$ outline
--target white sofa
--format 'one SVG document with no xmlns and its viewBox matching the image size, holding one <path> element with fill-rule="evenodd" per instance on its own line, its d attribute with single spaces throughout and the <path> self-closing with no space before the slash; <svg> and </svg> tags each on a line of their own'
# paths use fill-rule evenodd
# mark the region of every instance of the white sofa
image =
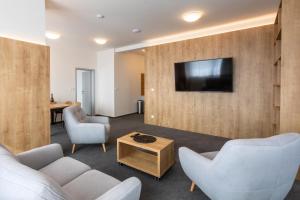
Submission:
<svg viewBox="0 0 300 200">
<path fill-rule="evenodd" d="M 300 134 L 296 133 L 287 133 L 263 139 L 246 139 L 232 140 L 226 143 L 219 152 L 211 152 L 199 154 L 185 147 L 179 148 L 179 156 L 182 167 L 187 176 L 209 197 L 214 200 L 283 200 L 290 190 L 296 177 L 300 162 Z"/>
<path fill-rule="evenodd" d="M 19 154 L 15 156 L 0 144 L 0 199 L 7 200 L 88 200 L 138 200 L 140 196 L 141 186 L 140 180 L 134 177 L 129 178 L 122 182 L 108 175 L 96 170 L 93 170 L 87 165 L 69 157 L 63 157 L 62 147 L 58 144 L 53 144 L 38 148 Z"/>
</svg>

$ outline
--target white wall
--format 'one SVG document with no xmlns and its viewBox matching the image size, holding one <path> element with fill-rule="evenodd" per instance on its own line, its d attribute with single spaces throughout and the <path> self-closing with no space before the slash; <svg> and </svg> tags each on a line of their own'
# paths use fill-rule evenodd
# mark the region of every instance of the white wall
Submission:
<svg viewBox="0 0 300 200">
<path fill-rule="evenodd" d="M 51 93 L 53 93 L 55 101 L 59 102 L 70 101 L 75 101 L 75 69 L 78 68 L 95 69 L 97 64 L 97 55 L 95 50 L 88 47 L 89 46 L 78 45 L 68 41 L 62 37 L 61 39 L 55 40 L 47 40 L 47 43 L 50 47 L 50 89 Z"/>
<path fill-rule="evenodd" d="M 126 53 L 118 53 L 116 54 L 114 49 L 97 52 L 96 84 L 96 114 L 98 114 L 113 117 L 129 114 L 137 112 L 136 104 L 138 100 L 142 98 L 140 95 L 141 89 L 141 78 L 141 73 L 144 73 L 144 56 L 139 54 L 130 52 Z"/>
<path fill-rule="evenodd" d="M 98 114 L 113 117 L 117 116 L 115 114 L 115 54 L 114 49 L 109 49 L 107 50 L 101 51 L 97 53 L 97 67 L 95 71 L 96 82 L 95 87 L 96 92 L 95 93 L 95 113 Z"/>
<path fill-rule="evenodd" d="M 115 111 L 115 115 L 118 116 L 129 114 L 137 112 L 137 100 L 142 99 L 141 94 L 141 74 L 144 73 L 145 58 L 144 55 L 131 52 L 126 53 L 118 53 L 116 57 L 116 73 L 115 75 L 117 88 L 115 98 L 115 104 L 116 106 Z"/>
<path fill-rule="evenodd" d="M 88 68 L 95 68 L 97 63 L 96 50 L 84 45 L 75 43 L 67 40 L 67 39 L 63 34 L 61 39 L 55 40 L 45 40 L 45 31 L 46 27 L 45 22 L 45 0 L 0 0 L 0 36 L 36 43 L 43 44 L 47 43 L 50 47 L 50 90 L 54 95 L 55 101 L 63 102 L 64 101 L 75 101 L 75 67 Z"/>
<path fill-rule="evenodd" d="M 29 42 L 41 44 L 45 44 L 45 0 L 0 0 L 0 36 Z"/>
</svg>

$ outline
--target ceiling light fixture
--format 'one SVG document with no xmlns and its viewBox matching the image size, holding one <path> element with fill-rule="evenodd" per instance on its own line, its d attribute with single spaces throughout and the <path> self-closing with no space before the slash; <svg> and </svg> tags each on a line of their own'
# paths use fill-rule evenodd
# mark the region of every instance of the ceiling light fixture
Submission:
<svg viewBox="0 0 300 200">
<path fill-rule="evenodd" d="M 96 17 L 99 19 L 104 19 L 105 17 L 105 16 L 101 14 L 97 14 Z"/>
<path fill-rule="evenodd" d="M 135 28 L 131 30 L 133 31 L 131 32 L 136 33 L 140 33 L 141 31 L 141 29 Z"/>
<path fill-rule="evenodd" d="M 107 43 L 107 39 L 101 38 L 95 38 L 94 40 L 97 44 L 102 45 L 106 44 Z"/>
<path fill-rule="evenodd" d="M 182 15 L 183 20 L 185 20 L 187 22 L 191 23 L 196 21 L 200 19 L 203 15 L 204 14 L 200 11 L 193 11 L 185 13 Z"/>
<path fill-rule="evenodd" d="M 60 34 L 55 32 L 47 31 L 45 35 L 48 39 L 52 39 L 53 40 L 58 39 L 62 36 Z"/>
</svg>

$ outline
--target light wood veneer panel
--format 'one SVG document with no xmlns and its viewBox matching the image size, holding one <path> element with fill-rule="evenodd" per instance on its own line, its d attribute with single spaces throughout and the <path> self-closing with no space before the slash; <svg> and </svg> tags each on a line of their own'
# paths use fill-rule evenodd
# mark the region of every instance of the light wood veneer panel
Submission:
<svg viewBox="0 0 300 200">
<path fill-rule="evenodd" d="M 291 132 L 300 132 L 300 65 L 300 59 L 299 55 L 300 49 L 300 39 L 299 35 L 300 31 L 300 0 L 282 0 L 282 42 L 281 51 L 282 56 L 281 63 L 282 61 L 281 74 L 281 90 L 280 123 L 280 133 Z M 300 180 L 300 169 L 298 172 L 297 179 Z"/>
<path fill-rule="evenodd" d="M 283 0 L 282 5 L 282 57 L 281 80 L 281 100 L 280 123 L 280 131 L 283 132 L 300 132 L 300 39 L 299 35 L 300 31 L 300 0 Z"/>
<path fill-rule="evenodd" d="M 151 124 L 219 136 L 234 138 L 240 138 L 263 137 L 272 135 L 272 78 L 273 56 L 273 25 L 260 27 L 227 33 L 195 39 L 149 47 L 146 52 L 145 87 L 145 122 Z M 178 62 L 216 58 L 220 58 L 224 57 L 234 57 L 234 93 L 200 92 L 175 92 L 174 69 L 174 63 Z M 154 118 L 150 117 L 154 114 Z"/>
<path fill-rule="evenodd" d="M 0 142 L 6 146 L 15 153 L 24 151 L 36 147 L 51 143 L 50 141 L 49 99 L 49 48 L 45 46 L 3 38 L 0 38 L 0 78 L 1 82 L 0 89 L 1 98 L 0 99 Z"/>
</svg>

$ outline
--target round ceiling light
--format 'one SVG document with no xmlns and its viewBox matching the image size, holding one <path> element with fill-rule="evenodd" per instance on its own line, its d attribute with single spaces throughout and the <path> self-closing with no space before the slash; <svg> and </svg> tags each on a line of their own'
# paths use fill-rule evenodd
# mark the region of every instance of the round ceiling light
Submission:
<svg viewBox="0 0 300 200">
<path fill-rule="evenodd" d="M 107 43 L 107 39 L 101 38 L 95 38 L 94 40 L 97 44 L 102 45 L 106 44 Z"/>
<path fill-rule="evenodd" d="M 192 11 L 190 12 L 184 13 L 182 16 L 183 20 L 185 20 L 186 22 L 190 22 L 188 23 L 194 22 L 198 20 L 202 17 L 203 13 L 200 11 Z"/>
<path fill-rule="evenodd" d="M 58 39 L 62 36 L 60 34 L 55 32 L 47 31 L 45 35 L 48 39 L 52 39 L 53 40 Z"/>
</svg>

